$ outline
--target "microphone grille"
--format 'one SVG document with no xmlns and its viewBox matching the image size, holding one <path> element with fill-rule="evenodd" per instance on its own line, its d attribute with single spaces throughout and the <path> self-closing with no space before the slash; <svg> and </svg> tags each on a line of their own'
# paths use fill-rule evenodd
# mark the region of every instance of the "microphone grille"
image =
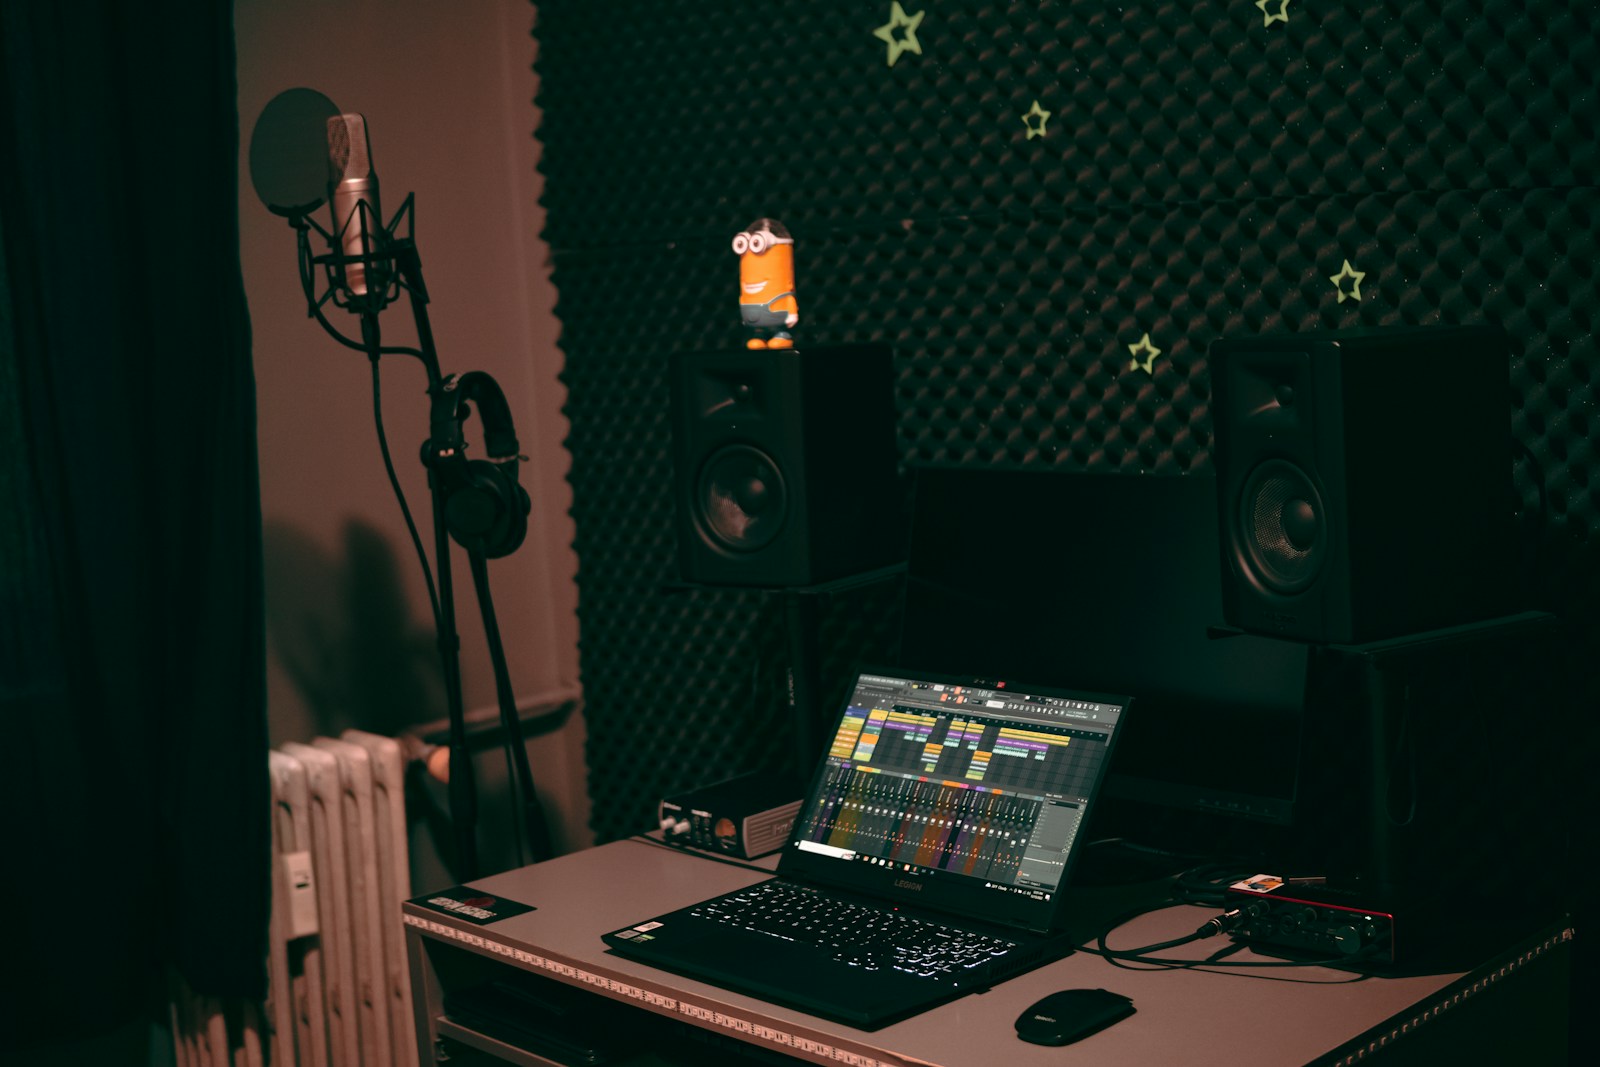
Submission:
<svg viewBox="0 0 1600 1067">
<path fill-rule="evenodd" d="M 369 145 L 363 116 L 359 114 L 344 114 L 328 118 L 327 124 L 330 165 L 335 182 L 345 179 L 370 177 L 372 171 Z"/>
</svg>

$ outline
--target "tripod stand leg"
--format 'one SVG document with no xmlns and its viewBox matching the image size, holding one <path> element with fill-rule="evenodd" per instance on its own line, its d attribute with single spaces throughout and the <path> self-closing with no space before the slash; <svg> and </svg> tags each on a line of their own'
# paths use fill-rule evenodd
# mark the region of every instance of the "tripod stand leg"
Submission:
<svg viewBox="0 0 1600 1067">
<path fill-rule="evenodd" d="M 799 783 L 808 781 L 819 757 L 823 742 L 820 712 L 821 658 L 819 627 L 820 612 L 816 596 L 792 589 L 784 591 L 785 626 L 789 652 L 790 684 L 790 705 L 792 718 L 794 767 Z"/>
</svg>

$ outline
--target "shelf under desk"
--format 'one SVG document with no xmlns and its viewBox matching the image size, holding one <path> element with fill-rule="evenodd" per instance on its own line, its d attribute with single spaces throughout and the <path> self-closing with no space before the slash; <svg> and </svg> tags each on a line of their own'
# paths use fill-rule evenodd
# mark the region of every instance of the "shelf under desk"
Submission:
<svg viewBox="0 0 1600 1067">
<path fill-rule="evenodd" d="M 442 1019 L 442 992 L 465 975 L 480 977 L 504 966 L 526 971 L 802 1061 L 872 1067 L 954 1067 L 1183 1064 L 1194 1065 L 1353 1063 L 1490 1004 L 1494 990 L 1527 972 L 1563 972 L 1571 929 L 1559 923 L 1520 944 L 1483 952 L 1484 965 L 1470 972 L 1379 978 L 1310 966 L 1264 970 L 1176 969 L 1120 965 L 1085 951 L 877 1031 L 866 1032 L 614 956 L 600 940 L 601 934 L 760 880 L 766 875 L 648 842 L 624 840 L 472 882 L 473 888 L 535 909 L 482 925 L 412 902 L 403 906 L 423 1064 L 431 1063 L 439 1037 L 451 1037 L 515 1063 L 541 1065 L 558 1062 L 512 1049 Z M 1029 1006 L 1051 991 L 1099 986 L 1133 998 L 1136 1015 L 1064 1049 L 1031 1045 L 1016 1038 L 1012 1023 Z M 1112 947 L 1148 944 L 1186 934 L 1216 912 L 1203 907 L 1175 906 L 1141 916 L 1117 930 Z M 1560 1004 L 1548 1003 L 1550 1018 L 1509 1021 L 1544 1033 L 1566 1026 L 1564 992 Z M 1103 889 L 1078 891 L 1087 908 L 1103 912 L 1123 891 Z M 1164 953 L 1199 959 L 1217 950 L 1220 941 L 1203 941 Z M 1232 959 L 1258 958 L 1243 950 Z"/>
</svg>

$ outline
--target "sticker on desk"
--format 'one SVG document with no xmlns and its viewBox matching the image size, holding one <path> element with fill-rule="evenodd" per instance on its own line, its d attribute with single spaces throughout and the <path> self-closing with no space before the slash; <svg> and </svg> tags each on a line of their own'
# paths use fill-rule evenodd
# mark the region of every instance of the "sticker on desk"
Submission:
<svg viewBox="0 0 1600 1067">
<path fill-rule="evenodd" d="M 413 899 L 409 902 L 425 907 L 480 925 L 485 925 L 513 916 L 537 910 L 535 907 L 495 896 L 476 889 L 458 886 Z"/>
<path fill-rule="evenodd" d="M 1243 891 L 1265 894 L 1273 891 L 1281 887 L 1285 884 L 1283 879 L 1277 876 L 1264 874 L 1258 874 L 1252 878 L 1234 883 L 1231 888 Z"/>
</svg>

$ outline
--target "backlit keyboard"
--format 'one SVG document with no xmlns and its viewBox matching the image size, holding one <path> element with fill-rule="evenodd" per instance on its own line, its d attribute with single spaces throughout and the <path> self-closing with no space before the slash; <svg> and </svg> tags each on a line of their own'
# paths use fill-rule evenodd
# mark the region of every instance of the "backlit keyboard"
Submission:
<svg viewBox="0 0 1600 1067">
<path fill-rule="evenodd" d="M 869 970 L 892 969 L 927 978 L 952 980 L 983 966 L 1016 947 L 1014 942 L 908 916 L 890 909 L 865 906 L 834 898 L 807 888 L 769 881 L 706 902 L 691 910 L 695 916 L 798 943 L 812 945 L 843 963 Z"/>
</svg>

